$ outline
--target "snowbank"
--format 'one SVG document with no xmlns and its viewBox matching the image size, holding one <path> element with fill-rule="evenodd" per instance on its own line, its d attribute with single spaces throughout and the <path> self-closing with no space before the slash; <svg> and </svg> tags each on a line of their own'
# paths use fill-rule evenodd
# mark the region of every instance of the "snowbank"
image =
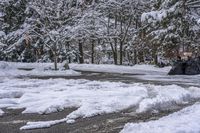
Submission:
<svg viewBox="0 0 200 133">
<path fill-rule="evenodd" d="M 62 70 L 64 65 L 65 64 L 58 64 L 59 70 L 57 71 L 51 70 L 53 67 L 53 63 L 20 63 L 8 62 L 4 62 L 0 61 L 0 74 L 1 78 L 2 76 L 6 77 L 11 76 L 75 76 L 80 75 L 80 73 L 72 70 Z M 22 69 L 29 69 L 28 71 L 24 70 Z"/>
<path fill-rule="evenodd" d="M 130 74 L 149 74 L 151 72 L 157 72 L 167 74 L 171 68 L 171 67 L 160 68 L 156 67 L 153 65 L 142 65 L 126 66 L 109 65 L 103 64 L 99 65 L 89 64 L 70 64 L 70 68 L 74 69 L 75 70 L 82 70 L 87 71 L 100 72 L 117 73 L 121 73 L 121 74 L 125 73 Z"/>
<path fill-rule="evenodd" d="M 130 123 L 126 124 L 124 128 L 120 133 L 199 133 L 200 131 L 200 103 L 196 103 L 198 104 L 193 105 L 182 110 L 169 115 L 158 120 L 140 123 Z"/>
<path fill-rule="evenodd" d="M 179 86 L 175 85 L 172 85 L 168 86 L 151 86 L 149 87 L 153 88 L 151 93 L 155 96 L 151 98 L 149 98 L 143 99 L 139 104 L 139 108 L 137 110 L 138 114 L 139 113 L 150 111 L 163 109 L 161 110 L 163 110 L 168 108 L 176 104 L 183 104 L 188 101 L 192 98 L 197 97 L 197 96 L 193 96 L 196 94 L 189 92 L 191 91 L 186 90 Z M 199 98 L 200 96 L 200 95 L 198 95 Z"/>
</svg>

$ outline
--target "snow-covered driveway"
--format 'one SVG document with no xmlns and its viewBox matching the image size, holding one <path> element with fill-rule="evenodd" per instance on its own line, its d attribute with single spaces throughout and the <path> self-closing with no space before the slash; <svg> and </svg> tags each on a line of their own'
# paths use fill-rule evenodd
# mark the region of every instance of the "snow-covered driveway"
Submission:
<svg viewBox="0 0 200 133">
<path fill-rule="evenodd" d="M 149 112 L 150 113 L 157 113 L 163 110 L 167 110 L 177 105 L 186 105 L 192 101 L 200 99 L 200 88 L 196 87 L 188 87 L 184 88 L 177 85 L 158 85 L 138 83 L 132 83 L 128 84 L 120 82 L 100 81 L 94 81 L 82 79 L 44 79 L 46 80 L 24 78 L 20 79 L 15 77 L 17 74 L 28 75 L 32 74 L 32 72 L 19 71 L 13 68 L 7 69 L 4 68 L 0 70 L 2 74 L 0 77 L 0 115 L 5 115 L 3 111 L 5 108 L 12 109 L 24 109 L 23 113 L 31 113 L 46 114 L 61 111 L 67 108 L 74 108 L 76 109 L 61 119 L 47 121 L 29 122 L 20 129 L 31 129 L 49 127 L 64 122 L 69 123 L 75 123 L 78 118 L 84 119 L 89 117 L 122 111 L 128 109 L 132 110 L 135 115 Z M 162 118 L 158 120 L 136 124 L 138 123 L 127 124 L 122 131 L 124 133 L 145 133 L 148 131 L 152 131 L 152 133 L 159 127 L 159 131 L 166 130 L 166 133 L 178 133 L 185 130 L 184 124 L 189 122 L 186 133 L 198 133 L 200 130 L 199 126 L 195 126 L 193 120 L 199 122 L 200 120 L 200 116 L 194 114 L 199 114 L 200 107 L 198 103 L 188 107 L 178 112 Z M 163 74 L 165 72 L 158 69 L 158 72 Z M 173 130 L 177 125 L 179 126 L 178 130 Z M 37 73 L 41 75 L 47 74 L 45 73 Z M 71 71 L 76 75 L 79 73 Z M 187 118 L 183 120 L 180 116 Z M 142 72 L 139 69 L 138 72 Z M 149 73 L 152 70 L 148 70 Z M 93 75 L 94 77 L 99 75 Z"/>
<path fill-rule="evenodd" d="M 92 117 L 96 115 L 121 111 L 125 109 L 130 108 L 139 107 L 135 111 L 138 113 L 149 111 L 153 111 L 162 109 L 166 109 L 176 104 L 184 104 L 188 102 L 194 98 L 200 98 L 200 89 L 195 87 L 191 87 L 186 89 L 175 85 L 165 86 L 161 86 L 138 84 L 128 84 L 117 82 L 106 82 L 83 80 L 76 80 L 54 79 L 43 80 L 35 79 L 3 79 L 0 84 L 0 108 L 25 108 L 24 113 L 37 113 L 41 114 L 46 113 L 50 113 L 63 110 L 65 108 L 70 108 L 74 107 L 78 109 L 74 111 L 61 120 L 44 122 L 32 122 L 25 126 L 20 129 L 28 129 L 46 127 L 65 121 L 68 123 L 76 122 L 74 121 L 78 118 Z"/>
</svg>

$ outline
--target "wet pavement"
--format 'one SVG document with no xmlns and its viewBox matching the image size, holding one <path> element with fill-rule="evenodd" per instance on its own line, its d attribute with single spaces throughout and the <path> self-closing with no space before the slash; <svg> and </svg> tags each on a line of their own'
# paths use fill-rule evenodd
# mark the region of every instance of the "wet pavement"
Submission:
<svg viewBox="0 0 200 133">
<path fill-rule="evenodd" d="M 190 104 L 184 105 L 177 105 L 172 108 L 166 109 L 168 110 L 162 110 L 158 112 L 160 113 L 151 113 L 135 114 L 133 109 L 128 109 L 120 112 L 96 116 L 89 118 L 83 118 L 76 120 L 76 122 L 72 124 L 62 123 L 48 128 L 29 130 L 19 130 L 20 127 L 26 124 L 26 122 L 31 121 L 31 122 L 36 121 L 42 121 L 60 119 L 64 118 L 65 116 L 76 109 L 66 109 L 63 111 L 46 115 L 30 114 L 22 114 L 23 109 L 17 110 L 3 110 L 7 113 L 2 117 L 0 119 L 0 133 L 117 133 L 121 131 L 126 123 L 131 122 L 144 122 L 152 120 L 154 120 L 172 113 L 192 104 L 191 102 Z"/>
</svg>

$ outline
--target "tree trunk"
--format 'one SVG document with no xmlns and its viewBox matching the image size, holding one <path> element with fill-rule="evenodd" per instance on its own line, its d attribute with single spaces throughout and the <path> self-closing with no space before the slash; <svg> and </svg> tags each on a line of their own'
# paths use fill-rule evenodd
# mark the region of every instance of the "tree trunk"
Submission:
<svg viewBox="0 0 200 133">
<path fill-rule="evenodd" d="M 54 58 L 54 69 L 57 70 L 58 70 L 57 63 L 57 55 L 55 53 Z"/>
<path fill-rule="evenodd" d="M 135 64 L 139 63 L 137 61 L 137 52 L 135 48 L 134 51 L 134 64 Z"/>
<path fill-rule="evenodd" d="M 91 63 L 94 64 L 94 42 L 96 41 L 92 40 L 92 44 L 91 53 Z"/>
<path fill-rule="evenodd" d="M 154 56 L 154 61 L 155 65 L 158 65 L 158 57 L 156 53 Z"/>
<path fill-rule="evenodd" d="M 113 54 L 114 60 L 114 64 L 117 65 L 118 65 L 118 58 L 117 53 L 118 55 L 117 51 L 118 53 L 117 48 L 117 38 L 115 38 L 114 41 L 115 41 L 114 46 Z"/>
<path fill-rule="evenodd" d="M 79 42 L 79 55 L 80 53 L 79 58 L 79 63 L 82 64 L 84 63 L 83 50 L 82 42 L 80 40 Z"/>
<path fill-rule="evenodd" d="M 124 35 L 123 37 L 124 32 L 123 34 L 123 22 L 121 22 L 125 20 L 122 20 L 122 15 L 120 14 L 119 13 L 120 17 L 120 31 L 121 33 L 120 38 L 120 42 L 119 55 L 120 56 L 119 59 L 119 64 L 122 65 L 123 61 L 123 38 L 126 36 Z"/>
<path fill-rule="evenodd" d="M 120 65 L 124 64 L 123 63 L 123 43 L 124 42 L 120 41 L 120 54 L 119 52 L 120 56 Z"/>
<path fill-rule="evenodd" d="M 71 57 L 69 55 L 68 59 L 69 63 L 73 62 L 71 61 Z"/>
<path fill-rule="evenodd" d="M 157 50 L 155 48 L 153 51 L 154 64 L 157 65 L 158 65 L 158 61 Z"/>
<path fill-rule="evenodd" d="M 114 57 L 114 64 L 117 65 L 118 65 L 117 58 L 117 52 L 115 52 L 117 51 L 113 52 L 113 57 L 114 55 L 113 59 Z"/>
</svg>

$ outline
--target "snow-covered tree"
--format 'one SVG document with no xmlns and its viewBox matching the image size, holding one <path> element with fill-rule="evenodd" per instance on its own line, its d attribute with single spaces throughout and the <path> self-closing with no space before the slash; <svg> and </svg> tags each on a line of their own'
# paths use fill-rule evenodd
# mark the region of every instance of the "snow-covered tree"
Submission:
<svg viewBox="0 0 200 133">
<path fill-rule="evenodd" d="M 172 52 L 178 54 L 176 53 L 180 51 L 180 48 L 190 47 L 192 43 L 194 43 L 195 37 L 196 39 L 197 34 L 199 34 L 199 28 L 193 28 L 197 26 L 197 21 L 194 21 L 195 16 L 194 13 L 196 13 L 186 6 L 188 5 L 187 0 L 155 0 L 154 5 L 151 12 L 143 13 L 141 20 L 146 24 L 149 24 L 145 30 L 145 36 L 146 40 L 150 43 L 148 43 L 153 50 L 153 52 L 155 56 L 155 61 L 156 59 L 158 54 L 162 54 L 161 55 Z"/>
<path fill-rule="evenodd" d="M 0 0 L 0 40 L 1 44 L 0 48 L 1 60 L 32 62 L 36 61 L 49 62 L 54 62 L 56 70 L 57 68 L 57 62 L 61 62 L 65 60 L 71 61 L 75 60 L 82 64 L 86 56 L 90 58 L 90 63 L 95 63 L 95 54 L 104 58 L 105 54 L 109 54 L 109 58 L 113 60 L 114 64 L 122 64 L 127 62 L 130 64 L 134 64 L 142 62 L 153 57 L 156 64 L 157 60 L 158 55 L 164 56 L 175 55 L 178 51 L 188 49 L 195 51 L 198 55 L 199 47 L 200 23 L 199 25 L 200 13 L 199 9 L 200 1 L 198 0 L 112 0 Z"/>
</svg>

